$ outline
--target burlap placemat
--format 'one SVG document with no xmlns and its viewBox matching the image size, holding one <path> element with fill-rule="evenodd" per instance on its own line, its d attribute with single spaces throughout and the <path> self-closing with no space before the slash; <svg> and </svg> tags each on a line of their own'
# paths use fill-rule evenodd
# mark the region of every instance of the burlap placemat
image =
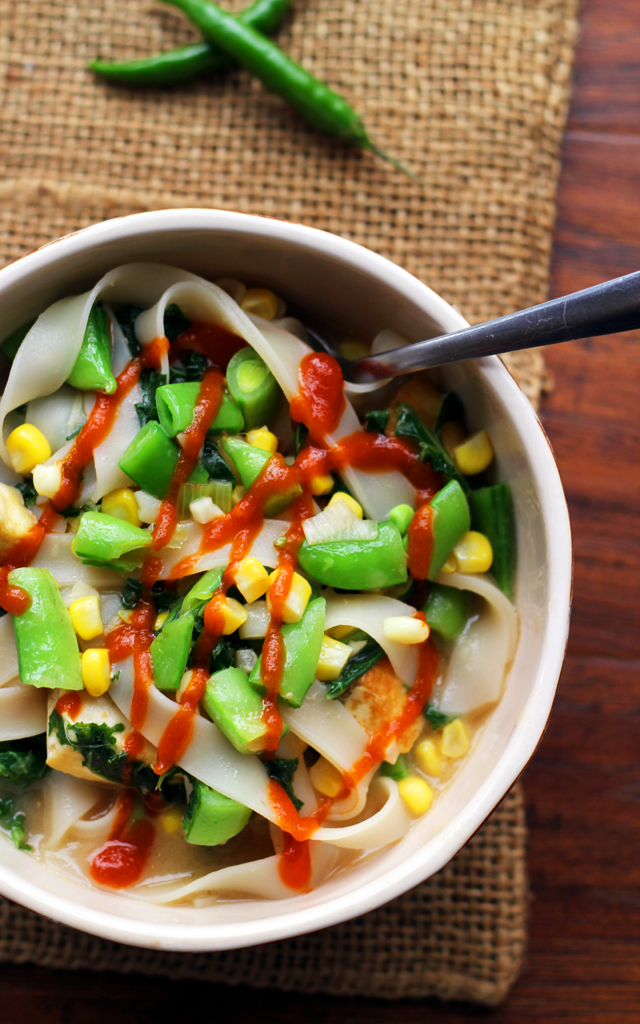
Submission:
<svg viewBox="0 0 640 1024">
<path fill-rule="evenodd" d="M 3 26 L 0 149 L 5 178 L 0 184 L 0 266 L 60 235 L 102 219 L 150 209 L 192 206 L 228 208 L 299 221 L 345 235 L 395 260 L 458 306 L 473 323 L 543 300 L 546 290 L 560 140 L 565 118 L 578 0 L 299 0 L 278 38 L 287 51 L 345 94 L 362 115 L 373 138 L 419 175 L 415 183 L 369 154 L 357 154 L 315 134 L 241 71 L 169 90 L 140 92 L 104 85 L 83 69 L 92 56 L 128 59 L 196 38 L 177 11 L 145 0 L 21 0 L 0 0 Z M 88 937 L 1 900 L 0 960 L 154 973 L 299 990 L 398 997 L 435 995 L 494 1004 L 502 999 L 520 968 L 525 941 L 526 889 L 522 796 L 517 786 L 467 847 L 442 872 L 397 901 L 361 919 L 310 936 L 234 953 L 187 955 L 147 952 Z M 533 350 L 506 359 L 534 404 L 549 384 L 541 354 Z"/>
</svg>

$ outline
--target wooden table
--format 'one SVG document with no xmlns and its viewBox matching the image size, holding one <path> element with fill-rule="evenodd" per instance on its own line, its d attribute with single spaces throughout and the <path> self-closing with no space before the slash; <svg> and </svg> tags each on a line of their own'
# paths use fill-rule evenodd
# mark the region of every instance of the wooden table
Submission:
<svg viewBox="0 0 640 1024">
<path fill-rule="evenodd" d="M 216 1021 L 244 1021 L 267 1009 L 272 1024 L 339 1022 L 343 1024 L 417 1024 L 427 1019 L 448 1024 L 487 1016 L 498 1024 L 555 1024 L 559 1022 L 638 1024 L 640 1017 L 640 550 L 640 333 L 563 345 L 547 353 L 557 387 L 542 409 L 544 423 L 555 449 L 570 507 L 575 548 L 575 588 L 571 637 L 556 704 L 544 740 L 524 776 L 528 805 L 532 890 L 529 955 L 524 972 L 503 1008 L 489 1013 L 472 1007 L 410 1002 L 400 1004 L 267 993 L 153 979 L 11 967 L 0 968 L 0 1020 L 7 1024 L 156 1024 L 193 1019 L 197 1006 Z M 551 292 L 559 294 L 640 268 L 640 5 L 637 0 L 584 0 L 573 99 L 564 149 Z"/>
</svg>

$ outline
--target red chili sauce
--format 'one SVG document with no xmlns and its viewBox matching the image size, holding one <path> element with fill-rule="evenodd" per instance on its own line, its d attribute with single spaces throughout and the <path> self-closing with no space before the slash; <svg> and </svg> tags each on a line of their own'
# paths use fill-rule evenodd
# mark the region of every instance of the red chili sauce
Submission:
<svg viewBox="0 0 640 1024">
<path fill-rule="evenodd" d="M 145 817 L 132 820 L 138 798 L 134 790 L 126 790 L 120 797 L 114 825 L 108 840 L 91 856 L 89 868 L 91 877 L 98 884 L 116 889 L 129 887 L 136 883 L 144 872 L 155 836 L 154 825 Z"/>
<path fill-rule="evenodd" d="M 336 360 L 327 353 L 308 353 L 301 361 L 298 374 L 299 392 L 290 404 L 290 414 L 292 419 L 305 425 L 313 439 L 321 441 L 336 428 L 345 407 L 345 402 L 343 390 L 344 384 L 341 369 Z"/>
<path fill-rule="evenodd" d="M 52 528 L 59 516 L 48 502 L 44 507 L 40 517 L 23 538 L 13 545 L 4 558 L 3 565 L 0 569 L 0 606 L 7 612 L 13 615 L 23 614 L 30 607 L 31 601 L 30 597 L 21 587 L 9 585 L 8 576 L 13 569 L 28 566 L 34 557 L 43 538 Z"/>
<path fill-rule="evenodd" d="M 423 580 L 427 578 L 432 558 L 434 541 L 433 534 L 433 524 L 434 514 L 431 505 L 422 505 L 415 513 L 410 523 L 408 531 L 408 545 L 407 550 L 409 571 L 412 577 L 417 580 Z"/>
</svg>

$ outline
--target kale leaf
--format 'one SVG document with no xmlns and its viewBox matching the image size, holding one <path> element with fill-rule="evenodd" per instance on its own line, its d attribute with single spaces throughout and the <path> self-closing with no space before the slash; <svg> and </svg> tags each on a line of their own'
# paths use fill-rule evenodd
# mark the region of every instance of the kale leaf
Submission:
<svg viewBox="0 0 640 1024">
<path fill-rule="evenodd" d="M 141 351 L 141 346 L 135 334 L 135 324 L 138 317 L 144 311 L 144 307 L 133 305 L 128 305 L 114 311 L 115 316 L 121 328 L 127 342 L 130 352 L 133 357 L 137 356 Z"/>
<path fill-rule="evenodd" d="M 207 359 L 202 353 L 191 351 L 181 357 L 182 367 L 178 366 L 172 366 L 170 373 L 170 383 L 195 382 L 201 382 L 208 365 Z"/>
<path fill-rule="evenodd" d="M 129 578 L 126 581 L 121 594 L 121 604 L 126 608 L 131 610 L 135 609 L 142 594 L 142 583 L 139 579 Z"/>
<path fill-rule="evenodd" d="M 370 432 L 376 432 L 384 434 L 386 430 L 390 414 L 390 410 L 376 410 L 370 411 L 365 414 L 365 431 Z"/>
<path fill-rule="evenodd" d="M 14 812 L 14 802 L 12 797 L 0 798 L 0 826 L 8 833 L 16 848 L 30 852 L 32 851 L 32 847 L 26 843 L 25 832 L 25 817 L 24 812 Z"/>
<path fill-rule="evenodd" d="M 18 740 L 0 742 L 0 777 L 6 779 L 14 785 L 25 787 L 42 778 L 48 769 L 46 763 L 46 735 L 43 734 Z"/>
<path fill-rule="evenodd" d="M 384 655 L 384 650 L 374 639 L 369 638 L 364 647 L 350 657 L 339 676 L 329 685 L 326 696 L 328 700 L 334 699 L 342 694 L 352 682 L 358 679 L 377 663 Z"/>
<path fill-rule="evenodd" d="M 158 581 L 152 585 L 151 595 L 154 602 L 156 613 L 160 613 L 171 609 L 178 599 L 174 588 L 166 588 L 162 581 Z"/>
<path fill-rule="evenodd" d="M 463 405 L 458 395 L 454 392 L 449 392 L 445 397 L 441 406 L 435 429 L 436 433 L 440 434 L 442 428 L 446 422 L 457 421 L 463 422 L 465 413 Z"/>
<path fill-rule="evenodd" d="M 439 711 L 431 705 L 427 705 L 423 712 L 424 716 L 435 731 L 439 730 L 452 721 L 454 716 L 449 716 Z"/>
<path fill-rule="evenodd" d="M 38 495 L 31 480 L 30 480 L 15 485 L 22 495 L 24 501 L 24 505 L 27 507 L 34 505 Z"/>
<path fill-rule="evenodd" d="M 166 383 L 166 376 L 151 369 L 141 371 L 139 383 L 142 396 L 142 401 L 135 406 L 141 428 L 151 420 L 158 420 L 158 416 L 156 402 L 156 392 L 158 388 Z"/>
<path fill-rule="evenodd" d="M 81 754 L 84 767 L 107 781 L 135 788 L 146 794 L 156 789 L 157 777 L 150 766 L 142 762 L 131 760 L 125 750 L 117 753 L 115 735 L 124 731 L 124 726 L 121 722 L 113 726 L 103 724 L 75 722 L 67 724 L 55 708 L 49 718 L 49 734 L 55 732 L 60 743 L 64 745 L 69 745 Z"/>
<path fill-rule="evenodd" d="M 419 450 L 421 460 L 428 460 L 434 471 L 439 472 L 450 478 L 458 481 L 465 494 L 470 494 L 470 489 L 466 479 L 462 476 L 436 433 L 425 426 L 413 408 L 405 403 L 399 403 L 397 407 L 397 421 L 394 435 L 406 438 L 414 442 Z"/>
<path fill-rule="evenodd" d="M 172 341 L 191 326 L 191 322 L 183 313 L 177 304 L 171 304 L 166 307 L 164 315 L 164 329 L 165 335 L 170 342 Z"/>
<path fill-rule="evenodd" d="M 298 758 L 289 759 L 275 758 L 264 762 L 269 776 L 280 784 L 298 812 L 302 808 L 303 802 L 295 796 L 293 789 L 293 778 L 298 766 Z"/>
<path fill-rule="evenodd" d="M 294 432 L 294 448 L 295 456 L 297 457 L 305 441 L 308 434 L 308 428 L 303 424 L 297 423 Z"/>
<path fill-rule="evenodd" d="M 205 440 L 201 461 L 210 478 L 214 480 L 225 481 L 232 483 L 234 487 L 237 481 L 235 475 L 223 458 L 219 453 L 216 441 L 207 436 Z"/>
</svg>

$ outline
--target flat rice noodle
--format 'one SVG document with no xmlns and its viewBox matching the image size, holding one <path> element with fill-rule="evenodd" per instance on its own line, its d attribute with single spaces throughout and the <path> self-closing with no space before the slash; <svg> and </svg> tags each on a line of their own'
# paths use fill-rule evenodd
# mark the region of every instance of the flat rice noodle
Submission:
<svg viewBox="0 0 640 1024">
<path fill-rule="evenodd" d="M 47 691 L 41 688 L 22 684 L 16 681 L 0 687 L 0 742 L 15 740 L 37 735 L 47 731 Z"/>
<path fill-rule="evenodd" d="M 165 548 L 159 553 L 163 564 L 159 579 L 166 579 L 170 577 L 175 566 L 183 559 L 197 554 L 200 548 L 204 530 L 198 523 L 185 521 L 178 526 L 185 533 L 185 542 L 178 548 Z M 275 567 L 277 563 L 277 553 L 273 543 L 286 532 L 286 526 L 276 520 L 264 520 L 259 532 L 254 539 L 247 554 L 258 559 L 264 566 Z M 231 551 L 231 543 L 216 550 L 202 554 L 198 560 L 186 568 L 185 576 L 215 568 L 224 568 L 228 565 Z"/>
<path fill-rule="evenodd" d="M 18 679 L 18 663 L 14 629 L 13 624 L 13 615 L 6 614 L 0 618 L 0 687 L 4 687 L 7 683 Z"/>
<path fill-rule="evenodd" d="M 135 405 L 142 400 L 141 388 L 137 385 L 128 392 L 119 407 L 113 425 L 105 440 L 94 449 L 94 463 L 96 483 L 89 500 L 96 504 L 104 495 L 116 489 L 131 486 L 132 481 L 118 466 L 119 459 L 140 430 L 140 425 Z"/>
<path fill-rule="evenodd" d="M 52 451 L 55 452 L 66 444 L 68 435 L 81 423 L 85 420 L 82 398 L 82 393 L 65 383 L 61 388 L 49 395 L 35 399 L 28 404 L 26 414 L 26 422 L 32 424 L 40 430 L 48 441 Z"/>
<path fill-rule="evenodd" d="M 49 569 L 56 580 L 61 587 L 71 586 L 80 581 L 98 589 L 116 589 L 122 587 L 125 575 L 117 571 L 90 566 L 85 566 L 72 551 L 73 534 L 64 534 L 50 533 L 44 537 L 31 564 L 32 567 Z"/>
<path fill-rule="evenodd" d="M 272 900 L 293 898 L 297 893 L 283 883 L 279 871 L 280 856 L 276 855 L 266 858 L 219 869 L 185 885 L 169 888 L 163 887 L 161 891 L 148 893 L 142 888 L 136 889 L 136 898 L 152 904 L 163 905 L 209 893 L 219 895 L 226 894 L 239 894 Z M 337 865 L 339 855 L 336 849 L 322 843 L 313 843 L 309 846 L 312 871 L 310 889 L 315 889 Z"/>
<path fill-rule="evenodd" d="M 363 821 L 352 825 L 334 828 L 321 826 L 311 839 L 312 846 L 317 842 L 329 843 L 343 848 L 356 849 L 378 849 L 398 840 L 407 832 L 412 822 L 411 818 L 400 795 L 396 782 L 388 777 L 376 776 L 371 785 L 372 791 L 384 798 L 384 803 L 379 811 Z"/>
<path fill-rule="evenodd" d="M 99 798 L 101 791 L 100 785 L 57 771 L 51 771 L 43 782 L 43 790 L 45 798 L 45 815 L 47 823 L 46 833 L 46 844 L 49 849 L 56 849 L 71 827 L 78 823 L 79 819 L 91 809 Z"/>
<path fill-rule="evenodd" d="M 438 710 L 447 715 L 457 715 L 471 711 L 498 700 L 502 689 L 506 670 L 514 655 L 517 638 L 517 617 L 514 607 L 486 574 L 454 574 L 439 575 L 437 582 L 479 595 L 483 600 L 479 615 L 471 617 L 461 635 L 456 639 L 444 677 L 434 691 L 432 703 Z"/>
<path fill-rule="evenodd" d="M 405 645 L 389 640 L 383 635 L 382 626 L 385 618 L 391 616 L 415 616 L 414 608 L 394 598 L 372 594 L 338 595 L 328 591 L 325 595 L 327 599 L 325 626 L 326 631 L 340 625 L 351 626 L 362 630 L 378 642 L 387 655 L 396 674 L 406 686 L 412 686 L 415 681 L 418 665 L 418 654 L 415 645 Z"/>
</svg>

